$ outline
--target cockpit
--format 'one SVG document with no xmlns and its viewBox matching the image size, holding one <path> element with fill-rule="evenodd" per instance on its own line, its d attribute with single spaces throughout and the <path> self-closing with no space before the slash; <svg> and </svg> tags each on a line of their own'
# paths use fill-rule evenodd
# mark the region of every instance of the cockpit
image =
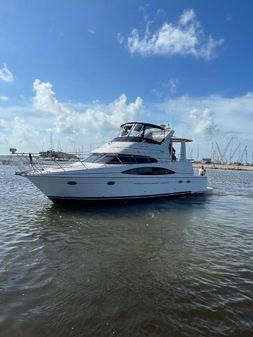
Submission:
<svg viewBox="0 0 253 337">
<path fill-rule="evenodd" d="M 121 125 L 120 130 L 118 137 L 115 138 L 114 141 L 124 141 L 139 142 L 146 141 L 146 142 L 159 144 L 162 143 L 165 138 L 165 127 L 147 123 L 131 122 L 129 122 Z"/>
</svg>

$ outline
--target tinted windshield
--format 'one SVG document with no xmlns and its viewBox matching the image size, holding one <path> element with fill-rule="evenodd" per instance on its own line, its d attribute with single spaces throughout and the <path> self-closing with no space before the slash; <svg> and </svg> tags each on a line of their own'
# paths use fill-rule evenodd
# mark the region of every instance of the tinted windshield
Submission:
<svg viewBox="0 0 253 337">
<path fill-rule="evenodd" d="M 158 161 L 154 158 L 146 156 L 138 155 L 117 154 L 98 154 L 94 153 L 82 161 L 92 163 L 114 164 L 128 164 L 153 163 Z"/>
<path fill-rule="evenodd" d="M 121 126 L 119 137 L 129 137 L 127 136 L 136 137 L 143 137 L 144 125 L 140 123 L 129 123 Z"/>
<path fill-rule="evenodd" d="M 138 123 L 127 123 L 123 125 L 122 125 L 120 130 L 119 137 L 117 138 L 135 137 L 144 139 L 160 143 L 164 140 L 165 136 L 165 131 L 162 129 L 153 125 Z"/>
</svg>

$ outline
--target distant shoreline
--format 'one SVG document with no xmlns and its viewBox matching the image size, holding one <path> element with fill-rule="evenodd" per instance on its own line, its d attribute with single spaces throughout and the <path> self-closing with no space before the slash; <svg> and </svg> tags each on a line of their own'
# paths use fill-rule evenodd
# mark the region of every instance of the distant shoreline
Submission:
<svg viewBox="0 0 253 337">
<path fill-rule="evenodd" d="M 203 164 L 205 163 L 193 163 L 193 167 L 196 168 L 198 168 L 202 166 L 202 165 L 207 169 L 215 169 L 230 170 L 234 170 L 249 171 L 253 171 L 253 166 L 252 164 L 248 165 L 239 164 L 225 164 L 209 163 Z"/>
<path fill-rule="evenodd" d="M 253 171 L 253 164 L 243 165 L 245 164 L 228 164 L 212 163 L 192 162 L 193 168 L 199 168 L 203 165 L 206 169 L 213 169 L 232 170 L 249 171 Z M 13 163 L 13 158 L 15 158 L 11 155 L 0 155 L 0 165 L 9 165 Z"/>
</svg>

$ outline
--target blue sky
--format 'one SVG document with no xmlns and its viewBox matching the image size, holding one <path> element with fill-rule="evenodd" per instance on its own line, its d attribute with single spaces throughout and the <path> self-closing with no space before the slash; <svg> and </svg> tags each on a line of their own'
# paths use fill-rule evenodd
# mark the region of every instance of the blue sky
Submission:
<svg viewBox="0 0 253 337">
<path fill-rule="evenodd" d="M 191 137 L 195 142 L 189 147 L 194 157 L 210 157 L 212 149 L 218 151 L 216 143 L 220 146 L 221 152 L 232 137 L 226 159 L 238 148 L 233 160 L 238 160 L 247 144 L 248 161 L 252 161 L 253 141 L 253 34 L 253 2 L 249 0 L 215 0 L 211 1 L 199 0 L 160 0 L 152 1 L 128 0 L 123 1 L 111 0 L 34 1 L 30 0 L 0 0 L 0 153 L 8 153 L 9 147 L 16 147 L 20 152 L 27 151 L 35 152 L 52 147 L 70 151 L 89 150 L 117 134 L 119 124 L 129 120 L 139 120 L 156 123 L 169 123 L 176 131 L 176 135 Z"/>
</svg>

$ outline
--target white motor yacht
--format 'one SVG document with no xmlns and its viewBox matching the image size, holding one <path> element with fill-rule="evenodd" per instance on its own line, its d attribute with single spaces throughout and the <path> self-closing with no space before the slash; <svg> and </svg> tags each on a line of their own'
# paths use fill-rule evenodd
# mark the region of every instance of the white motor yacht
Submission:
<svg viewBox="0 0 253 337">
<path fill-rule="evenodd" d="M 26 177 L 54 202 L 71 201 L 92 201 L 142 199 L 202 193 L 207 192 L 207 177 L 194 174 L 192 163 L 186 157 L 186 144 L 192 140 L 174 136 L 174 130 L 164 125 L 157 125 L 139 122 L 129 122 L 121 125 L 119 135 L 111 141 L 96 149 L 86 159 L 55 167 L 41 167 L 31 163 L 29 170 L 17 173 Z M 175 153 L 175 147 L 180 149 Z"/>
</svg>

